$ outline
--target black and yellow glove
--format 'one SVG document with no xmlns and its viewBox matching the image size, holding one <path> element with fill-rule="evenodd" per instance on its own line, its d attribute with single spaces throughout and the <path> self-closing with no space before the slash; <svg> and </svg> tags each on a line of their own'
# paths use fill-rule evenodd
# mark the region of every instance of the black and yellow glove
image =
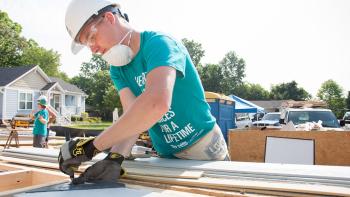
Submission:
<svg viewBox="0 0 350 197">
<path fill-rule="evenodd" d="M 87 182 L 97 182 L 101 181 L 106 182 L 118 182 L 119 178 L 127 173 L 125 171 L 121 166 L 123 161 L 124 161 L 124 157 L 121 155 L 117 153 L 110 153 L 102 160 L 97 162 L 85 170 L 79 177 L 72 180 L 73 185 L 74 184 L 81 184 Z"/>
<path fill-rule="evenodd" d="M 58 159 L 59 165 L 59 169 L 64 173 L 71 176 L 71 178 L 82 162 L 90 161 L 96 154 L 100 152 L 94 147 L 93 142 L 94 138 L 89 138 L 85 139 L 81 138 L 82 139 L 71 140 L 67 142 L 61 146 L 59 155 Z"/>
</svg>

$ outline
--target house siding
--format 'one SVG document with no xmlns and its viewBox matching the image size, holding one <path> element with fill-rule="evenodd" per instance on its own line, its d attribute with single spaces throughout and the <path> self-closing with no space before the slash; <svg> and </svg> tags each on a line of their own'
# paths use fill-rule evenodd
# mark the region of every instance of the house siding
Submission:
<svg viewBox="0 0 350 197">
<path fill-rule="evenodd" d="M 81 112 L 85 112 L 85 102 L 86 100 L 84 96 L 82 96 L 81 99 Z"/>
<path fill-rule="evenodd" d="M 35 70 L 33 70 L 25 76 L 10 86 L 11 87 L 15 87 L 28 89 L 39 90 L 43 88 L 43 87 L 47 85 L 47 81 Z"/>
<path fill-rule="evenodd" d="M 3 114 L 3 93 L 0 93 L 0 119 L 2 119 L 2 114 L 3 116 L 2 112 Z"/>
<path fill-rule="evenodd" d="M 17 90 L 7 89 L 6 92 L 6 110 L 4 115 L 4 119 L 10 119 L 17 114 L 18 108 L 18 92 Z"/>
<path fill-rule="evenodd" d="M 61 92 L 61 90 L 59 88 L 55 87 L 50 91 L 54 91 Z"/>
<path fill-rule="evenodd" d="M 38 110 L 37 103 L 37 99 L 39 98 L 40 94 L 40 92 L 34 92 L 34 96 L 33 105 L 34 110 Z"/>
</svg>

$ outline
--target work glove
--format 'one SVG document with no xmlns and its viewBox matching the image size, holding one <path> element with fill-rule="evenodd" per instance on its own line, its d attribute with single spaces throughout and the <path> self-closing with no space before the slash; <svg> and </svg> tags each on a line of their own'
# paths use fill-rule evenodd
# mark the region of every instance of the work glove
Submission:
<svg viewBox="0 0 350 197">
<path fill-rule="evenodd" d="M 73 184 L 81 184 L 87 182 L 118 182 L 119 178 L 127 173 L 125 171 L 121 166 L 123 161 L 124 161 L 124 157 L 121 155 L 117 153 L 109 153 L 106 157 L 106 158 L 102 160 L 97 162 L 85 170 L 78 178 L 74 178 L 72 181 Z"/>
<path fill-rule="evenodd" d="M 71 140 L 67 142 L 61 146 L 59 156 L 58 155 L 59 168 L 62 172 L 72 177 L 74 176 L 74 172 L 79 169 L 78 168 L 82 162 L 90 161 L 96 154 L 100 152 L 94 147 L 93 142 L 94 138 L 79 138 L 81 139 Z"/>
</svg>

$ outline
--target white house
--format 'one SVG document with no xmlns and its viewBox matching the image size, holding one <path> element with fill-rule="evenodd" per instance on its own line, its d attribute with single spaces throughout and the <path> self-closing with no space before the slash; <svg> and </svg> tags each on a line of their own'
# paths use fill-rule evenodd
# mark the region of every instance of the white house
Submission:
<svg viewBox="0 0 350 197">
<path fill-rule="evenodd" d="M 0 120 L 7 120 L 11 119 L 18 114 L 28 114 L 37 108 L 36 100 L 41 95 L 45 95 L 49 100 L 49 107 L 57 114 L 57 121 L 70 121 L 70 117 L 73 115 L 81 115 L 82 112 L 85 112 L 85 100 L 87 96 L 83 91 L 76 86 L 57 78 L 47 76 L 40 67 L 35 65 L 33 66 L 25 66 L 9 68 L 0 68 Z"/>
</svg>

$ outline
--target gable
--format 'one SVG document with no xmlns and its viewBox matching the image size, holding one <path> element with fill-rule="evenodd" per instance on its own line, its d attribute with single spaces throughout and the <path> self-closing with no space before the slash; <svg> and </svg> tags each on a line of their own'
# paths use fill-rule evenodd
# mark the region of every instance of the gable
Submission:
<svg viewBox="0 0 350 197">
<path fill-rule="evenodd" d="M 44 79 L 42 75 L 35 69 L 34 70 L 30 72 L 11 85 L 9 86 L 11 87 L 22 88 L 39 90 L 46 86 L 48 82 Z"/>
<path fill-rule="evenodd" d="M 56 86 L 52 89 L 50 90 L 53 91 L 61 92 L 61 90 Z"/>
<path fill-rule="evenodd" d="M 29 71 L 35 67 L 37 67 L 34 65 L 27 65 L 29 66 L 25 66 L 11 67 L 10 68 L 4 67 L 0 67 L 0 86 L 5 86 L 14 81 L 21 76 Z"/>
</svg>

